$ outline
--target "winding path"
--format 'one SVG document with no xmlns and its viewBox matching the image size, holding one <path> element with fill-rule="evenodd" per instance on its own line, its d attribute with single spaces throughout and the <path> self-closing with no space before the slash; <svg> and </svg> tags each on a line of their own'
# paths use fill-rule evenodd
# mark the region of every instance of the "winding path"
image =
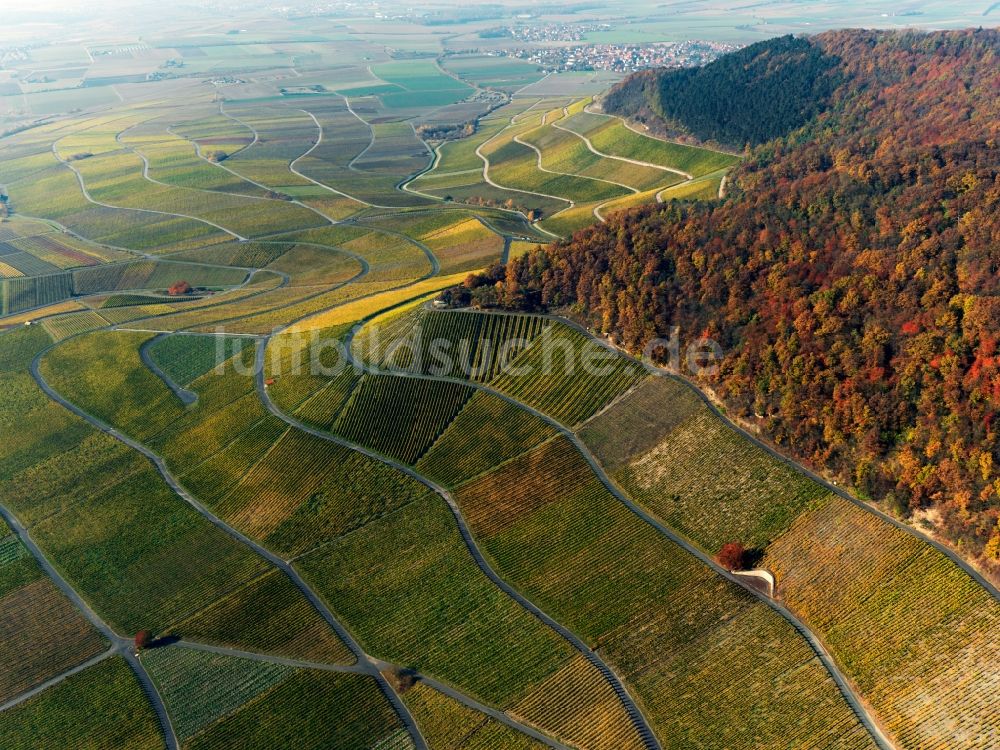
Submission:
<svg viewBox="0 0 1000 750">
<path fill-rule="evenodd" d="M 423 374 L 370 367 L 360 363 L 356 365 L 368 372 L 395 376 L 460 384 L 485 392 L 512 404 L 544 421 L 573 443 L 599 479 L 612 494 L 636 516 L 722 577 L 750 593 L 783 617 L 803 636 L 832 677 L 850 707 L 882 750 L 896 750 L 896 746 L 885 734 L 863 701 L 819 638 L 785 606 L 765 595 L 744 580 L 719 565 L 713 558 L 673 531 L 629 498 L 607 474 L 603 467 L 576 433 L 543 412 L 485 384 L 459 378 Z M 564 319 L 554 316 L 543 316 L 565 323 Z M 515 315 L 511 313 L 487 313 L 499 315 Z M 471 311 L 452 311 L 458 314 Z M 583 329 L 590 339 L 592 334 Z"/>
<path fill-rule="evenodd" d="M 53 677 L 15 697 L 0 706 L 0 713 L 24 702 L 71 677 L 119 653 L 117 645 L 111 645 L 107 650 Z"/>
<path fill-rule="evenodd" d="M 338 621 L 320 598 L 304 581 L 292 565 L 217 517 L 191 495 L 170 472 L 163 457 L 73 404 L 52 388 L 40 373 L 40 361 L 56 344 L 37 353 L 31 364 L 31 376 L 48 397 L 101 431 L 143 455 L 151 462 L 167 484 L 177 495 L 214 526 L 286 574 L 341 639 L 370 676 L 374 678 L 396 711 L 414 741 L 416 750 L 428 750 L 427 744 L 408 709 L 404 705 L 396 692 L 350 634 Z M 99 623 L 112 641 L 117 637 L 93 612 L 76 592 L 63 581 L 64 585 L 71 591 L 73 601 L 85 611 L 95 624 Z M 175 737 L 171 749 L 177 746 Z"/>
<path fill-rule="evenodd" d="M 571 134 L 582 140 L 587 147 L 592 153 L 601 157 L 615 160 L 655 169 L 680 175 L 689 181 L 694 179 L 693 175 L 684 171 L 652 163 L 614 155 L 603 152 L 596 149 L 590 139 L 586 136 L 559 125 L 557 121 L 554 121 L 550 124 L 555 128 Z"/>
<path fill-rule="evenodd" d="M 211 226 L 240 241 L 247 241 L 247 238 L 235 232 L 208 220 L 188 215 L 151 209 L 117 206 L 99 201 L 93 198 L 87 188 L 81 172 L 74 167 L 72 163 L 62 158 L 58 152 L 58 140 L 52 143 L 52 151 L 54 158 L 69 169 L 76 177 L 83 195 L 86 200 L 95 205 L 106 208 L 117 210 L 138 212 L 187 219 Z"/>
<path fill-rule="evenodd" d="M 165 384 L 185 406 L 190 406 L 196 403 L 198 399 L 197 394 L 184 388 L 173 380 L 154 360 L 149 350 L 152 346 L 168 337 L 170 333 L 161 333 L 144 342 L 139 349 L 141 361 L 158 377 L 162 380 Z"/>
<path fill-rule="evenodd" d="M 151 678 L 134 652 L 134 640 L 119 635 L 101 618 L 65 579 L 34 542 L 29 532 L 5 506 L 0 503 L 0 514 L 36 560 L 39 565 L 60 590 L 112 645 L 110 650 L 98 658 L 93 663 L 116 653 L 124 657 L 135 674 L 143 690 L 147 695 L 160 724 L 168 750 L 178 750 L 178 741 L 170 718 L 163 701 Z M 41 690 L 41 685 L 35 691 L 31 691 L 4 705 L 4 709 L 28 699 Z M 46 685 L 54 684 L 89 665 L 82 665 L 49 681 Z M 34 375 L 35 365 L 34 361 L 31 367 Z"/>
<path fill-rule="evenodd" d="M 591 180 L 604 183 L 623 188 L 633 194 L 638 194 L 640 191 L 634 187 L 614 181 L 601 178 L 586 176 L 576 173 L 568 173 L 556 171 L 546 168 L 543 164 L 543 154 L 541 150 L 533 144 L 522 139 L 520 135 L 516 135 L 512 138 L 516 143 L 529 148 L 534 151 L 537 157 L 537 161 L 536 166 L 539 171 L 559 176 L 571 177 L 583 180 Z M 614 196 L 617 198 L 622 196 Z"/>
<path fill-rule="evenodd" d="M 554 199 L 568 204 L 566 210 L 575 206 L 574 202 L 566 198 L 504 186 L 494 182 L 489 175 L 489 171 L 491 164 L 489 159 L 486 155 L 482 153 L 482 148 L 494 139 L 492 138 L 477 147 L 475 153 L 483 162 L 482 176 L 484 181 L 491 186 L 501 190 L 515 192 L 547 198 Z M 560 236 L 546 229 L 536 222 L 531 225 L 537 230 L 555 239 L 561 239 Z"/>
<path fill-rule="evenodd" d="M 911 526 L 862 501 L 838 485 L 833 484 L 804 465 L 785 455 L 727 417 L 709 397 L 690 379 L 670 370 L 639 359 L 596 336 L 585 327 L 574 321 L 564 317 L 552 314 L 543 316 L 575 329 L 606 349 L 628 358 L 643 366 L 650 374 L 670 378 L 686 386 L 700 399 L 723 424 L 783 464 L 804 475 L 831 492 L 850 502 L 854 505 L 933 547 L 952 561 L 996 599 L 1000 602 L 1000 589 L 986 578 L 955 551 Z"/>
<path fill-rule="evenodd" d="M 366 668 L 360 664 L 348 665 L 329 664 L 237 650 L 181 640 L 177 646 L 194 650 L 301 669 L 309 669 L 342 673 L 367 674 Z M 506 714 L 483 704 L 466 694 L 423 674 L 413 673 L 419 681 L 462 704 L 494 719 L 517 731 L 529 736 L 549 747 L 565 750 L 571 749 L 529 726 L 517 721 Z M 379 659 L 368 657 L 368 661 L 382 672 L 401 671 L 401 666 Z"/>
<path fill-rule="evenodd" d="M 325 431 L 313 428 L 286 414 L 274 404 L 265 386 L 265 360 L 269 336 L 257 348 L 256 383 L 259 397 L 270 413 L 287 424 L 303 432 L 350 449 L 389 466 L 423 484 L 444 499 L 454 517 L 464 543 L 481 571 L 500 589 L 525 609 L 567 641 L 597 669 L 612 688 L 624 706 L 648 750 L 660 750 L 660 744 L 644 716 L 616 673 L 578 637 L 531 602 L 495 572 L 483 555 L 466 523 L 459 507 L 451 493 L 407 465 L 363 446 Z M 366 322 L 361 322 L 354 327 L 343 343 L 351 366 L 364 369 L 363 365 L 356 362 L 350 354 L 352 338 Z"/>
</svg>

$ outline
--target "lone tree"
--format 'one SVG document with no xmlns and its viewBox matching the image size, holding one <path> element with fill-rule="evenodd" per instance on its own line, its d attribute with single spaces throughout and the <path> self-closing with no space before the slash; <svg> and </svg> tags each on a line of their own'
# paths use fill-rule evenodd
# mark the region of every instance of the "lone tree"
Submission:
<svg viewBox="0 0 1000 750">
<path fill-rule="evenodd" d="M 136 651 L 140 652 L 148 648 L 152 640 L 152 633 L 148 630 L 140 630 L 135 636 L 134 642 Z"/>
<path fill-rule="evenodd" d="M 387 676 L 396 691 L 402 695 L 412 688 L 418 680 L 418 675 L 414 670 L 405 668 L 393 667 L 388 672 Z"/>
<path fill-rule="evenodd" d="M 747 551 L 743 544 L 737 541 L 733 541 L 723 545 L 718 554 L 717 559 L 720 565 L 731 571 L 742 570 L 747 567 Z"/>
<path fill-rule="evenodd" d="M 191 293 L 192 289 L 191 285 L 186 281 L 177 281 L 168 288 L 168 295 L 175 296 L 185 295 Z"/>
</svg>

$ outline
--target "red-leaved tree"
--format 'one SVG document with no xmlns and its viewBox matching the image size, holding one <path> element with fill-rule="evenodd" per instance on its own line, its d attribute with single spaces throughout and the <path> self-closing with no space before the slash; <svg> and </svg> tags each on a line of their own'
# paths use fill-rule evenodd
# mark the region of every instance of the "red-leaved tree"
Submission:
<svg viewBox="0 0 1000 750">
<path fill-rule="evenodd" d="M 152 633 L 148 630 L 140 630 L 135 636 L 134 643 L 135 641 L 135 647 L 137 652 L 148 648 L 152 640 Z"/>
<path fill-rule="evenodd" d="M 725 544 L 720 550 L 717 557 L 719 564 L 730 571 L 741 570 L 746 567 L 747 557 L 747 551 L 742 543 L 734 541 Z"/>
</svg>

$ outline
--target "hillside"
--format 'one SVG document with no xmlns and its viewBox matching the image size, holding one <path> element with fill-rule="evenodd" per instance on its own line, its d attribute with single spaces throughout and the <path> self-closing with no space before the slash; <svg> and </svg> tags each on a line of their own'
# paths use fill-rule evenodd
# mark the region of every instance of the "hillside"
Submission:
<svg viewBox="0 0 1000 750">
<path fill-rule="evenodd" d="M 603 108 L 609 113 L 638 119 L 654 130 L 692 136 L 700 140 L 718 142 L 734 148 L 760 144 L 802 126 L 825 106 L 840 77 L 839 59 L 825 49 L 802 38 L 785 36 L 754 44 L 701 67 L 636 73 L 609 91 L 603 99 Z"/>
<path fill-rule="evenodd" d="M 498 303 L 511 307 L 572 307 L 592 325 L 636 352 L 651 338 L 679 326 L 685 343 L 703 333 L 718 341 L 725 354 L 717 374 L 705 380 L 734 416 L 754 424 L 782 449 L 841 478 L 860 495 L 943 536 L 995 574 L 1000 573 L 1000 446 L 996 427 L 1000 406 L 1000 362 L 997 323 L 1000 318 L 1000 98 L 1000 32 L 971 31 L 930 33 L 831 32 L 808 40 L 817 57 L 838 60 L 834 74 L 840 81 L 819 113 L 798 129 L 759 146 L 733 175 L 728 198 L 722 203 L 651 205 L 609 216 L 608 221 L 510 263 L 482 279 L 499 278 Z"/>
</svg>

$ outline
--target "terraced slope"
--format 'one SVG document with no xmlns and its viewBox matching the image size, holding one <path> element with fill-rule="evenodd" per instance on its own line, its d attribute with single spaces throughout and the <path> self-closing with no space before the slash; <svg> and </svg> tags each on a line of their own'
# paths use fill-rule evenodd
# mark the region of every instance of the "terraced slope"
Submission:
<svg viewBox="0 0 1000 750">
<path fill-rule="evenodd" d="M 126 750 L 159 750 L 166 747 L 155 716 L 135 676 L 121 657 L 112 657 L 70 677 L 47 690 L 12 708 L 0 712 L 0 735 L 4 740 L 4 746 L 13 750 L 37 750 L 41 748 L 78 747 L 122 748 Z"/>
<path fill-rule="evenodd" d="M 396 738 L 398 748 L 413 747 L 390 705 L 373 680 L 361 675 L 290 667 L 279 664 L 211 653 L 180 647 L 168 647 L 150 651 L 145 662 L 165 701 L 182 748 L 233 748 L 274 746 L 294 738 L 297 745 L 308 748 L 341 748 L 374 747 L 390 738 Z"/>
<path fill-rule="evenodd" d="M 971 747 L 990 747 L 991 695 L 1000 662 L 1000 651 L 985 635 L 1000 624 L 1000 604 L 951 560 L 924 541 L 839 496 L 781 462 L 720 421 L 687 387 L 667 378 L 654 378 L 590 423 L 580 433 L 630 496 L 710 553 L 734 538 L 757 550 L 761 566 L 775 573 L 779 595 L 823 640 L 902 747 L 925 748 L 954 744 Z"/>
<path fill-rule="evenodd" d="M 613 354 L 582 331 L 545 316 L 426 310 L 434 294 L 547 234 L 566 234 L 638 202 L 714 196 L 733 157 L 650 139 L 565 97 L 520 97 L 482 118 L 469 138 L 427 144 L 417 128 L 486 108 L 431 60 L 344 62 L 320 75 L 308 50 L 280 93 L 269 73 L 222 89 L 178 83 L 190 100 L 128 102 L 31 128 L 0 140 L 0 170 L 17 211 L 0 228 L 2 295 L 0 346 L 0 499 L 59 573 L 47 579 L 15 535 L 0 523 L 0 665 L 0 740 L 2 748 L 304 748 L 653 750 L 658 747 L 886 749 L 868 713 L 904 748 L 989 747 L 996 678 L 996 602 L 936 550 L 800 475 L 730 430 L 680 385 Z M 778 603 L 743 587 L 707 558 L 733 537 L 746 541 L 778 577 Z M 159 638 L 137 661 L 129 651 L 141 628 Z M 180 279 L 199 289 L 180 301 L 159 293 Z"/>
</svg>

